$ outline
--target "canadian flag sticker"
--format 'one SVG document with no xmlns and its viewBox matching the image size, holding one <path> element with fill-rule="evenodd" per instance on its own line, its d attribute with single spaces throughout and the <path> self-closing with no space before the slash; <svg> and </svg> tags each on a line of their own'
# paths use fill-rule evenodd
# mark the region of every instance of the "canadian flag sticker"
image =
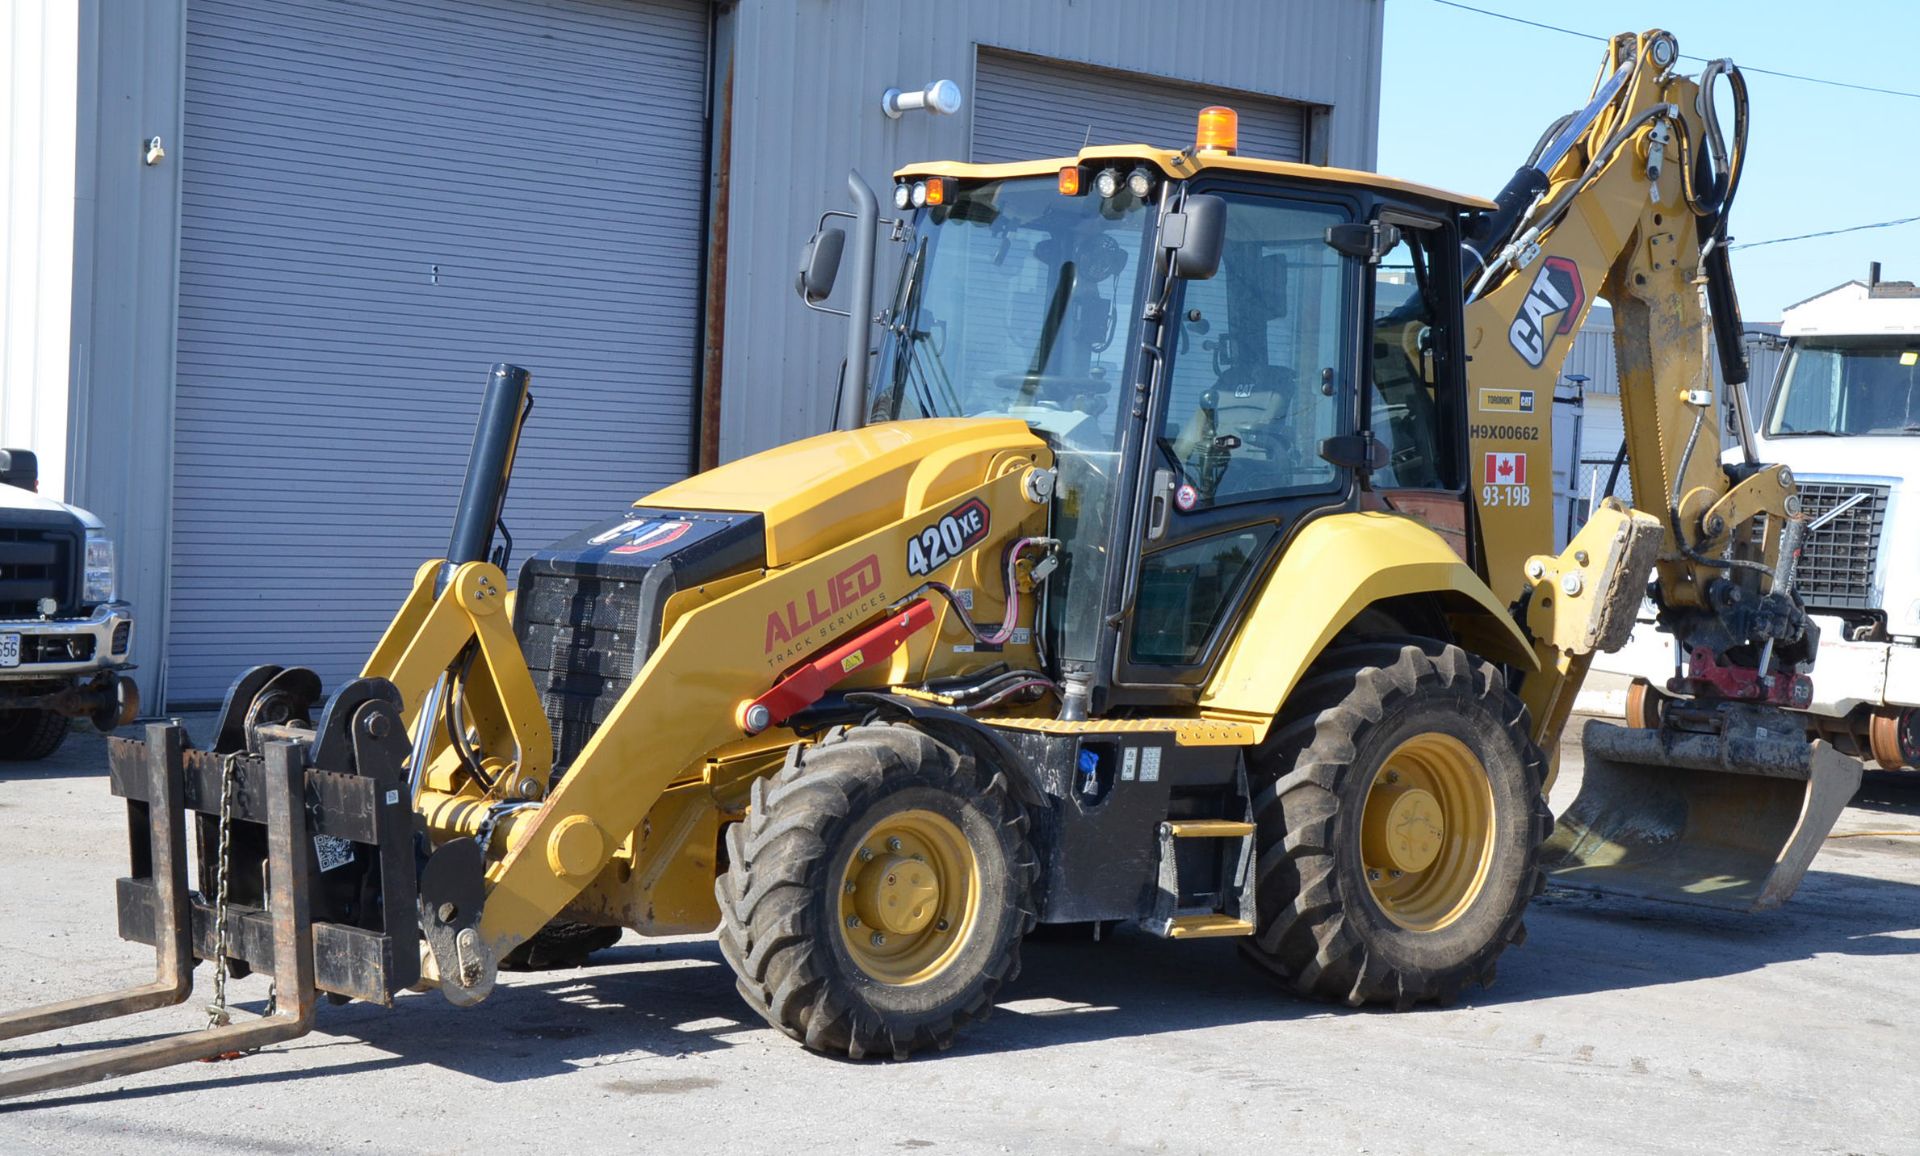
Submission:
<svg viewBox="0 0 1920 1156">
<path fill-rule="evenodd" d="M 1484 485 L 1527 485 L 1526 470 L 1526 453 L 1489 452 L 1485 454 Z"/>
</svg>

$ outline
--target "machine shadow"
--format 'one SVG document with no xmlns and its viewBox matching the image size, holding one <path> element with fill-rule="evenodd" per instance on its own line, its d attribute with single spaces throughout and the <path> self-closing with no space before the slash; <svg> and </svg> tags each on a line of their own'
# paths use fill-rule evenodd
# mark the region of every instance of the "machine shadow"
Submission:
<svg viewBox="0 0 1920 1156">
<path fill-rule="evenodd" d="M 1864 777 L 1860 788 L 1850 803 L 1850 807 L 1877 814 L 1920 817 L 1920 773 L 1909 771 L 1888 772 L 1871 770 Z"/>
<path fill-rule="evenodd" d="M 363 1004 L 321 1008 L 315 1036 L 226 1065 L 205 1079 L 163 1079 L 148 1087 L 93 1091 L 8 1105 L 0 1111 L 190 1093 L 211 1083 L 244 1086 L 427 1064 L 502 1085 L 599 1068 L 625 1092 L 690 1090 L 690 1079 L 621 1079 L 644 1061 L 720 1052 L 741 1044 L 791 1046 L 796 1063 L 833 1062 L 781 1041 L 741 1003 L 715 941 L 703 938 L 650 942 L 631 939 L 597 956 L 593 967 L 507 977 L 482 1008 L 462 1011 L 433 994 L 404 996 L 391 1010 Z M 1910 929 L 1920 908 L 1920 886 L 1815 870 L 1784 910 L 1744 915 L 1553 888 L 1536 900 L 1529 913 L 1529 941 L 1503 957 L 1497 987 L 1465 991 L 1456 1007 L 1513 1005 L 1535 999 L 1655 986 L 1732 975 L 1815 955 L 1920 956 L 1920 941 L 1888 934 Z M 1023 974 L 1002 993 L 994 1015 L 963 1033 L 952 1055 L 985 1055 L 1252 1023 L 1396 1012 L 1337 1008 L 1297 997 L 1240 957 L 1232 940 L 1175 943 L 1124 929 L 1104 942 L 1030 940 L 1023 951 Z M 388 1054 L 328 1061 L 328 1053 L 362 1045 Z M 257 1000 L 240 1005 L 255 1014 L 264 1009 Z"/>
<path fill-rule="evenodd" d="M 1809 872 L 1795 895 L 1779 910 L 1747 914 L 1551 886 L 1529 907 L 1527 944 L 1502 958 L 1498 986 L 1478 996 L 1480 1004 L 1523 1003 L 1530 999 L 1657 986 L 1735 975 L 1821 955 L 1864 956 L 1920 956 L 1920 940 L 1900 936 L 1920 922 L 1920 885 L 1818 869 Z M 1851 852 L 1829 849 L 1823 863 L 1838 866 Z M 1913 842 L 1907 853 L 1920 857 L 1920 839 Z"/>
</svg>

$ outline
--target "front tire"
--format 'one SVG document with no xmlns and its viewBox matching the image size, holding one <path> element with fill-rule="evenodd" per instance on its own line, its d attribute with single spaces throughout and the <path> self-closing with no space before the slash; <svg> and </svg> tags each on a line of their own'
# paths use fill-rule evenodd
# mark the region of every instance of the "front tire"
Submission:
<svg viewBox="0 0 1920 1156">
<path fill-rule="evenodd" d="M 1496 668 L 1454 646 L 1420 638 L 1344 647 L 1323 658 L 1297 688 L 1273 736 L 1255 757 L 1259 919 L 1245 954 L 1307 995 L 1353 1006 L 1380 1002 L 1403 1008 L 1425 1001 L 1450 1002 L 1470 982 L 1491 984 L 1499 954 L 1524 939 L 1523 909 L 1545 884 L 1537 853 L 1553 826 L 1542 792 L 1546 761 L 1530 738 L 1531 720 Z"/>
<path fill-rule="evenodd" d="M 48 757 L 62 745 L 70 729 L 68 718 L 50 710 L 30 708 L 0 712 L 0 761 L 34 761 Z"/>
<path fill-rule="evenodd" d="M 867 725 L 832 732 L 812 747 L 796 746 L 781 772 L 753 783 L 749 816 L 727 830 L 728 868 L 715 885 L 721 914 L 719 945 L 735 972 L 740 995 L 769 1023 L 813 1050 L 857 1058 L 876 1053 L 903 1059 L 916 1050 L 948 1047 L 963 1024 L 987 1016 L 996 992 L 1018 974 L 1021 939 L 1034 924 L 1033 890 L 1038 869 L 1026 837 L 1027 817 L 999 774 L 909 726 Z"/>
</svg>

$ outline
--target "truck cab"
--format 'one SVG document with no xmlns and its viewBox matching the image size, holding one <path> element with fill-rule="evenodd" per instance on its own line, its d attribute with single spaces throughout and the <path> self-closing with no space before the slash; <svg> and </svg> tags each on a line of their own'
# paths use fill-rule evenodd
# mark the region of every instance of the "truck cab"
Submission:
<svg viewBox="0 0 1920 1156">
<path fill-rule="evenodd" d="M 129 604 L 117 598 L 114 544 L 102 522 L 90 512 L 39 494 L 37 459 L 30 450 L 0 450 L 0 761 L 32 761 L 51 755 L 65 739 L 72 718 L 87 718 L 103 731 L 128 722 L 138 710 L 138 692 L 129 678 L 133 613 Z"/>
</svg>

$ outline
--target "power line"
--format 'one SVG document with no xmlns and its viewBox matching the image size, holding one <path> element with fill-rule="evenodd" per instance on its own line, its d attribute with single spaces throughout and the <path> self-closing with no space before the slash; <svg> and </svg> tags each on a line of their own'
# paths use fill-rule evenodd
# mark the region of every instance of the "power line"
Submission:
<svg viewBox="0 0 1920 1156">
<path fill-rule="evenodd" d="M 1611 43 L 1611 38 L 1520 17 L 1451 0 L 1432 0 L 1437 4 L 1515 23 L 1601 43 Z M 1742 71 L 1821 85 L 1920 100 L 1920 93 L 1845 82 L 1797 74 L 1755 66 L 1741 65 Z M 1709 58 L 1688 54 L 1681 54 L 1684 59 L 1706 62 Z"/>
<path fill-rule="evenodd" d="M 1920 220 L 1920 216 L 1910 216 L 1904 218 L 1778 238 L 1730 245 L 1729 249 L 1743 249 L 1823 237 L 1866 230 L 1890 227 L 1912 223 Z"/>
</svg>

